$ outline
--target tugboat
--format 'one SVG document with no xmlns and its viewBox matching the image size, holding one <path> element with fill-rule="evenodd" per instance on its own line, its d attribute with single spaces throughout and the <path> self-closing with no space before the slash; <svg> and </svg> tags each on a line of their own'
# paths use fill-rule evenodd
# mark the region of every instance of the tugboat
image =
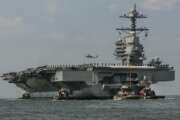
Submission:
<svg viewBox="0 0 180 120">
<path fill-rule="evenodd" d="M 130 12 L 119 17 L 122 18 L 129 19 L 131 24 L 130 27 L 116 29 L 122 33 L 119 40 L 115 42 L 116 49 L 114 54 L 119 61 L 116 63 L 96 63 L 73 65 L 49 65 L 41 66 L 34 68 L 29 68 L 25 70 L 18 72 L 14 72 L 6 73 L 1 76 L 2 78 L 10 83 L 16 84 L 16 86 L 21 88 L 27 92 L 22 97 L 32 99 L 36 97 L 48 97 L 59 99 L 117 99 L 145 99 L 164 98 L 164 96 L 157 96 L 153 90 L 151 90 L 150 85 L 158 82 L 162 82 L 173 81 L 175 77 L 175 72 L 174 68 L 167 64 L 163 64 L 161 60 L 157 57 L 144 64 L 145 57 L 144 48 L 140 41 L 140 34 L 143 33 L 145 38 L 148 36 L 148 28 L 144 27 L 138 28 L 136 23 L 137 19 L 142 19 L 147 17 L 137 11 L 135 4 L 134 7 Z M 97 58 L 90 55 L 86 57 Z"/>
<path fill-rule="evenodd" d="M 151 83 L 148 83 L 151 81 L 141 81 L 141 83 L 133 82 L 131 83 L 134 85 L 129 85 L 127 84 L 121 87 L 121 90 L 112 98 L 115 100 L 133 99 L 162 99 L 166 97 L 164 96 L 157 96 L 154 90 L 151 89 L 150 86 Z"/>
</svg>

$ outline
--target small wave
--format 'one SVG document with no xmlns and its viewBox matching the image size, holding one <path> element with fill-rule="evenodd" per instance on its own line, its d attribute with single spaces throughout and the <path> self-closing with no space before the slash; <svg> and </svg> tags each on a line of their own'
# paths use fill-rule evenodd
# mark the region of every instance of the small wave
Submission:
<svg viewBox="0 0 180 120">
<path fill-rule="evenodd" d="M 167 100 L 176 100 L 176 98 L 164 98 Z"/>
</svg>

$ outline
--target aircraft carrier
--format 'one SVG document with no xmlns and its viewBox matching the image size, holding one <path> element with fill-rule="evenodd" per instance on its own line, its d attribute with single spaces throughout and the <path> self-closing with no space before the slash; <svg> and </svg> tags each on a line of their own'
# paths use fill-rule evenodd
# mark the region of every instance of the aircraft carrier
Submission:
<svg viewBox="0 0 180 120">
<path fill-rule="evenodd" d="M 21 96 L 24 98 L 48 97 L 52 98 L 55 97 L 61 99 L 79 98 L 80 99 L 99 99 L 112 98 L 116 96 L 125 96 L 129 95 L 140 96 L 144 97 L 145 96 L 156 96 L 155 92 L 151 88 L 151 84 L 155 84 L 159 82 L 164 82 L 173 81 L 175 78 L 175 71 L 173 67 L 167 64 L 163 64 L 160 58 L 156 57 L 150 60 L 145 64 L 144 62 L 146 59 L 143 46 L 141 42 L 144 38 L 148 37 L 148 33 L 149 29 L 145 27 L 137 27 L 136 21 L 147 17 L 137 11 L 135 4 L 134 8 L 127 13 L 119 17 L 125 19 L 130 20 L 130 27 L 116 28 L 117 31 L 121 32 L 119 39 L 115 43 L 116 48 L 114 54 L 117 59 L 120 63 L 94 63 L 74 65 L 49 65 L 41 66 L 34 68 L 29 68 L 23 71 L 6 73 L 1 76 L 3 80 L 7 81 L 10 83 L 16 84 L 16 86 L 27 92 Z M 89 55 L 85 57 L 92 58 L 97 58 L 93 56 Z M 140 35 L 144 37 L 143 39 L 140 39 Z"/>
</svg>

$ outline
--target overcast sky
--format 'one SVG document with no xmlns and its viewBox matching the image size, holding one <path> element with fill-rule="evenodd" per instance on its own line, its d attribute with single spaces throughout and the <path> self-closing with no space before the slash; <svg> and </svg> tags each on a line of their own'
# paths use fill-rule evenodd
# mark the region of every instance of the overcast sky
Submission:
<svg viewBox="0 0 180 120">
<path fill-rule="evenodd" d="M 33 66 L 35 67 L 40 65 L 49 64 L 72 64 L 88 62 L 84 57 L 87 53 L 92 53 L 100 55 L 100 58 L 96 61 L 103 62 L 117 62 L 113 55 L 115 41 L 118 39 L 118 34 L 115 28 L 119 26 L 126 26 L 127 22 L 118 18 L 119 15 L 124 13 L 133 7 L 133 3 L 137 2 L 137 8 L 145 14 L 149 16 L 149 18 L 142 22 L 143 24 L 151 29 L 148 37 L 145 41 L 141 41 L 145 47 L 146 56 L 150 59 L 154 56 L 159 56 L 166 63 L 175 66 L 176 70 L 176 79 L 174 82 L 166 83 L 160 83 L 154 87 L 160 94 L 180 94 L 180 62 L 179 64 L 180 56 L 180 29 L 180 12 L 180 1 L 176 0 L 0 0 L 0 53 L 1 57 L 0 64 L 0 73 L 15 71 L 19 71 Z M 20 95 L 23 92 L 14 85 L 0 80 L 0 97 L 15 97 Z"/>
</svg>

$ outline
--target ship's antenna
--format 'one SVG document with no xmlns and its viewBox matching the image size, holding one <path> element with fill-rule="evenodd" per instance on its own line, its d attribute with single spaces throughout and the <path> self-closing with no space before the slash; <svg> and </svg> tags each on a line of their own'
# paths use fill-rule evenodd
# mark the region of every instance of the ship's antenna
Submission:
<svg viewBox="0 0 180 120">
<path fill-rule="evenodd" d="M 136 33 L 137 31 L 141 32 L 144 31 L 148 31 L 149 29 L 145 27 L 138 28 L 136 27 L 136 23 L 137 19 L 148 18 L 144 15 L 139 13 L 136 8 L 136 4 L 134 4 L 134 6 L 133 10 L 129 12 L 126 14 L 120 16 L 120 18 L 125 18 L 130 19 L 131 23 L 131 24 L 130 28 L 126 27 L 127 28 L 122 27 L 120 28 L 116 28 L 116 30 L 125 31 L 132 31 Z"/>
</svg>

